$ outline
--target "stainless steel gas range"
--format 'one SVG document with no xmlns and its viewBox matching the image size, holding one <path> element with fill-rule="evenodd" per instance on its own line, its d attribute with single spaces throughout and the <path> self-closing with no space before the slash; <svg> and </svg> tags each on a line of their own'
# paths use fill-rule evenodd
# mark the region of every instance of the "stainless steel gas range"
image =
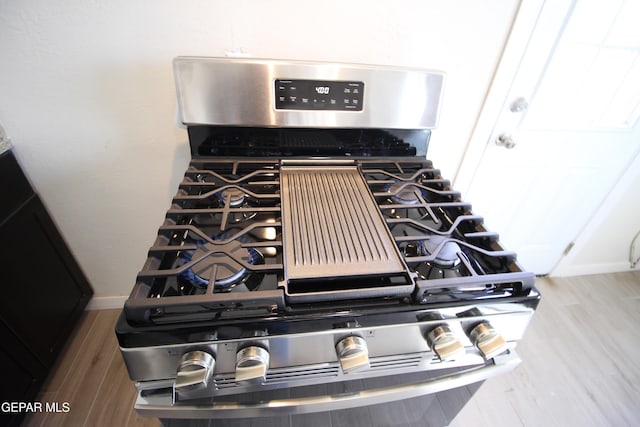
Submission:
<svg viewBox="0 0 640 427">
<path fill-rule="evenodd" d="M 174 60 L 180 119 L 187 126 L 192 159 L 116 327 L 122 355 L 139 392 L 135 408 L 143 415 L 164 418 L 228 418 L 294 414 L 350 408 L 435 393 L 478 382 L 512 369 L 520 362 L 513 348 L 522 337 L 541 296 L 534 287 L 534 275 L 523 270 L 513 253 L 503 248 L 497 238 L 426 157 L 431 130 L 436 126 L 445 75 L 425 70 L 309 62 L 187 57 Z M 275 397 L 284 389 L 288 390 L 287 398 Z"/>
</svg>

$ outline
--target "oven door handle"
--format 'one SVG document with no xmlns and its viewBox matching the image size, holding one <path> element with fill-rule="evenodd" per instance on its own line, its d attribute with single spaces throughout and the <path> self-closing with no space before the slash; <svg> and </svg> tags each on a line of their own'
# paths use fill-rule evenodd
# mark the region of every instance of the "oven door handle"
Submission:
<svg viewBox="0 0 640 427">
<path fill-rule="evenodd" d="M 494 363 L 437 378 L 424 382 L 378 388 L 354 392 L 319 396 L 278 399 L 247 403 L 234 402 L 190 403 L 181 402 L 173 405 L 171 392 L 143 395 L 139 394 L 134 408 L 140 415 L 149 417 L 190 419 L 199 418 L 239 418 L 269 416 L 277 416 L 337 410 L 384 403 L 426 395 L 479 382 L 512 370 L 520 363 L 520 359 L 513 350 L 492 359 Z"/>
</svg>

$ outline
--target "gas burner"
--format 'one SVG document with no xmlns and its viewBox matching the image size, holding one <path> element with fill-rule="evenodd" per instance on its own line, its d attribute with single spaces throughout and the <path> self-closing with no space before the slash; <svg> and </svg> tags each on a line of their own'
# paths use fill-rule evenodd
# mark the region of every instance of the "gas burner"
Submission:
<svg viewBox="0 0 640 427">
<path fill-rule="evenodd" d="M 434 264 L 446 268 L 456 267 L 460 262 L 459 254 L 463 253 L 460 247 L 457 243 L 451 241 L 447 241 L 448 237 L 439 235 L 433 235 L 419 242 L 420 251 L 425 255 L 431 255 L 435 254 Z"/>
<path fill-rule="evenodd" d="M 237 188 L 228 188 L 216 194 L 221 204 L 223 205 L 227 204 L 227 200 L 229 206 L 234 208 L 244 206 L 247 196 L 244 192 Z"/>
<path fill-rule="evenodd" d="M 421 279 L 439 279 L 464 276 L 464 272 L 461 269 L 462 265 L 460 261 L 460 256 L 466 256 L 458 244 L 452 241 L 448 241 L 446 236 L 434 235 L 420 241 L 408 244 L 405 250 L 405 256 L 436 256 L 432 261 L 419 263 L 415 268 Z"/>
<path fill-rule="evenodd" d="M 414 205 L 420 203 L 420 198 L 418 197 L 418 193 L 424 198 L 424 191 L 410 184 L 401 189 L 401 188 L 405 183 L 398 183 L 390 184 L 385 187 L 386 192 L 390 194 L 389 197 L 393 202 L 401 204 L 410 205 Z"/>
<path fill-rule="evenodd" d="M 239 189 L 233 188 L 229 188 L 215 194 L 215 198 L 206 200 L 202 205 L 196 208 L 205 210 L 211 208 L 218 209 L 218 212 L 212 213 L 197 213 L 193 215 L 194 222 L 196 226 L 218 226 L 223 229 L 230 225 L 248 221 L 256 217 L 257 215 L 253 201 L 250 197 Z"/>
<path fill-rule="evenodd" d="M 257 212 L 252 210 L 250 205 L 245 204 L 240 207 L 243 208 L 248 208 L 241 211 L 233 211 L 228 213 L 224 222 L 224 226 L 233 225 L 253 219 L 257 216 Z M 193 216 L 194 222 L 195 225 L 200 227 L 209 226 L 217 226 L 221 228 L 224 217 L 219 213 L 210 214 L 197 214 Z"/>
<path fill-rule="evenodd" d="M 221 207 L 227 207 L 235 209 L 244 209 L 241 211 L 230 211 L 226 217 L 226 224 L 233 224 L 253 219 L 257 214 L 257 212 L 251 210 L 252 204 L 248 195 L 239 188 L 229 187 L 215 194 Z"/>
<path fill-rule="evenodd" d="M 250 264 L 255 265 L 264 263 L 264 256 L 254 248 L 243 248 L 241 242 L 235 240 L 222 245 L 211 243 L 202 244 L 194 251 L 187 251 L 181 256 L 183 263 L 187 263 L 193 260 L 202 259 L 193 266 L 181 273 L 182 277 L 196 287 L 207 287 L 209 283 L 209 277 L 215 267 L 215 276 L 214 287 L 216 291 L 226 291 L 237 285 L 246 281 L 250 277 L 250 272 L 233 258 L 245 260 Z"/>
</svg>

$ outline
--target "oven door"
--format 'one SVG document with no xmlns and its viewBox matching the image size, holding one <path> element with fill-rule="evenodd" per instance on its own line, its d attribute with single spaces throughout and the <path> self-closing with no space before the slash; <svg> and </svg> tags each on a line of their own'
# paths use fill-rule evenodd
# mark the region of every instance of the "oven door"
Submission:
<svg viewBox="0 0 640 427">
<path fill-rule="evenodd" d="M 171 388 L 149 391 L 139 391 L 135 406 L 136 410 L 142 416 L 169 419 L 198 419 L 266 417 L 329 411 L 353 408 L 362 406 L 380 404 L 432 394 L 480 382 L 492 377 L 512 370 L 521 362 L 517 355 L 512 349 L 503 354 L 495 357 L 483 365 L 472 367 L 462 367 L 379 377 L 354 381 L 347 381 L 331 384 L 289 388 L 284 396 L 282 390 L 242 395 L 222 396 L 214 398 L 175 402 Z"/>
</svg>

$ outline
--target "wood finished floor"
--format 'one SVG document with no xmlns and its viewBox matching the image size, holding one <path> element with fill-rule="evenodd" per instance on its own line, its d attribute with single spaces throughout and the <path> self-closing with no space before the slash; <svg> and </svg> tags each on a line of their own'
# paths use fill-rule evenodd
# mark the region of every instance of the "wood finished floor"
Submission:
<svg viewBox="0 0 640 427">
<path fill-rule="evenodd" d="M 514 372 L 487 381 L 451 424 L 456 427 L 477 426 L 640 426 L 640 271 L 569 278 L 545 278 L 537 281 L 543 300 L 524 339 L 517 348 L 523 362 Z M 160 426 L 159 420 L 138 417 L 133 408 L 135 390 L 126 373 L 113 330 L 119 310 L 86 312 L 41 393 L 40 401 L 71 403 L 67 414 L 36 414 L 25 419 L 22 426 Z M 353 426 L 368 425 L 357 422 L 361 415 L 372 424 L 395 426 L 404 424 L 396 418 L 389 420 L 380 414 L 379 408 L 362 408 L 354 412 Z M 405 404 L 402 408 L 408 412 L 403 418 L 416 426 L 422 425 L 419 415 L 426 409 L 414 404 Z M 317 422 L 306 423 L 305 427 L 330 426 L 337 417 L 317 413 Z M 295 424 L 277 418 L 261 425 Z M 198 424 L 216 427 L 217 422 Z"/>
</svg>

